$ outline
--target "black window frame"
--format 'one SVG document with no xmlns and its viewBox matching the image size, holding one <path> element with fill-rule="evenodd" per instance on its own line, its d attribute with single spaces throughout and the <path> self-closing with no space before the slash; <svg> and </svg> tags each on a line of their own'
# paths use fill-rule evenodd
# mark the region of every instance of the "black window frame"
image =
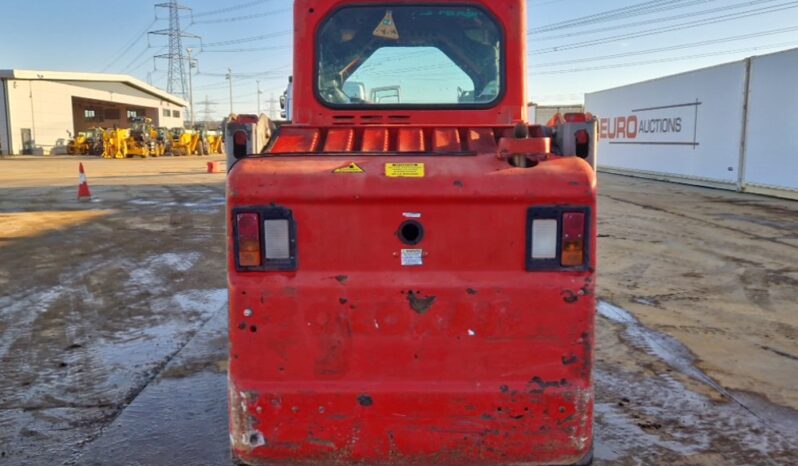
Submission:
<svg viewBox="0 0 798 466">
<path fill-rule="evenodd" d="M 408 3 L 370 4 L 357 4 L 343 5 L 330 11 L 318 24 L 314 37 L 313 86 L 313 93 L 315 98 L 322 106 L 334 110 L 356 111 L 363 110 L 367 111 L 442 110 L 484 110 L 496 108 L 500 105 L 506 96 L 508 79 L 507 72 L 507 34 L 504 25 L 497 16 L 482 5 L 465 1 L 457 3 L 440 3 L 418 4 Z M 339 104 L 327 102 L 320 94 L 319 85 L 320 34 L 327 21 L 342 10 L 349 9 L 381 7 L 386 9 L 408 7 L 421 7 L 459 7 L 472 8 L 481 12 L 491 19 L 498 29 L 501 42 L 499 71 L 500 69 L 500 83 L 499 92 L 494 100 L 485 103 L 423 104 L 401 104 L 385 105 L 363 104 Z"/>
</svg>

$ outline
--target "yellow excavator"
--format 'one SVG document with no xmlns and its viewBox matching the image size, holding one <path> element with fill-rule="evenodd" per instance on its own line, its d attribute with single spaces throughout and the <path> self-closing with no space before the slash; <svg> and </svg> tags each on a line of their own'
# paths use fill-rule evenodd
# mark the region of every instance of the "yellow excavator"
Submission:
<svg viewBox="0 0 798 466">
<path fill-rule="evenodd" d="M 164 155 L 165 146 L 158 139 L 158 131 L 154 127 L 151 119 L 144 117 L 137 117 L 132 120 L 132 125 L 126 140 L 128 157 L 137 156 L 144 158 L 149 157 L 156 157 Z"/>
</svg>

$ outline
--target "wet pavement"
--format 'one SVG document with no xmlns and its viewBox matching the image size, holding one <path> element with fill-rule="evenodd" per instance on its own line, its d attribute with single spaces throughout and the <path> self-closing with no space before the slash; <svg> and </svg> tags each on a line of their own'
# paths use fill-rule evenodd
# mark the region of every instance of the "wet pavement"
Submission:
<svg viewBox="0 0 798 466">
<path fill-rule="evenodd" d="M 0 160 L 0 229 L 0 465 L 228 465 L 229 461 L 226 403 L 226 305 L 223 210 L 223 175 L 204 174 L 204 158 L 134 161 L 87 161 L 87 170 L 95 198 L 91 204 L 76 204 L 72 160 L 48 160 L 47 169 L 21 161 Z M 749 465 L 798 465 L 798 407 L 795 383 L 798 377 L 797 237 L 775 233 L 798 216 L 798 204 L 602 174 L 599 295 L 604 299 L 598 307 L 596 361 L 596 464 Z"/>
</svg>

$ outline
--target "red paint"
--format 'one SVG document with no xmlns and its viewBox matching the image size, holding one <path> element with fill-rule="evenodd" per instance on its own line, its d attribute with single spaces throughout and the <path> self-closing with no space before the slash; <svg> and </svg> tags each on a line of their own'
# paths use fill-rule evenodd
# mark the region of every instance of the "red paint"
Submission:
<svg viewBox="0 0 798 466">
<path fill-rule="evenodd" d="M 398 145 L 397 150 L 400 152 L 426 152 L 424 129 L 418 128 L 400 128 L 398 131 Z"/>
<path fill-rule="evenodd" d="M 599 139 L 636 139 L 639 131 L 638 117 L 634 114 L 627 117 L 600 118 L 599 123 L 600 132 Z"/>
<path fill-rule="evenodd" d="M 349 152 L 353 150 L 354 138 L 354 129 L 345 129 L 333 128 L 328 131 L 325 141 L 324 152 Z"/>
<path fill-rule="evenodd" d="M 527 211 L 533 206 L 572 206 L 596 211 L 595 173 L 583 159 L 551 155 L 549 138 L 510 139 L 517 123 L 525 122 L 525 1 L 519 0 L 478 1 L 505 25 L 508 89 L 495 109 L 461 111 L 427 110 L 329 110 L 316 101 L 313 91 L 313 40 L 317 24 L 333 9 L 359 0 L 296 0 L 295 122 L 280 129 L 267 155 L 239 160 L 229 172 L 228 187 L 230 326 L 230 409 L 232 448 L 236 457 L 253 464 L 314 465 L 320 464 L 417 465 L 574 464 L 592 449 L 593 393 L 591 373 L 594 326 L 595 215 L 588 215 L 590 236 L 583 238 L 589 266 L 586 270 L 527 272 Z M 289 208 L 296 227 L 296 269 L 288 271 L 236 272 L 235 208 Z M 424 178 L 387 178 L 386 163 L 425 163 Z M 399 229 L 409 218 L 423 225 L 423 240 L 411 247 L 400 240 Z M 503 153 L 542 157 L 533 169 L 511 167 Z M 423 266 L 402 266 L 402 249 L 423 249 Z M 356 165 L 366 173 L 334 173 L 338 168 Z M 393 115 L 402 115 L 402 125 L 383 124 Z M 368 126 L 356 124 L 364 114 L 372 115 Z M 462 4 L 461 0 L 434 0 L 433 4 Z M 336 117 L 352 117 L 344 128 Z M 530 133 L 541 137 L 545 130 L 535 127 Z"/>
</svg>

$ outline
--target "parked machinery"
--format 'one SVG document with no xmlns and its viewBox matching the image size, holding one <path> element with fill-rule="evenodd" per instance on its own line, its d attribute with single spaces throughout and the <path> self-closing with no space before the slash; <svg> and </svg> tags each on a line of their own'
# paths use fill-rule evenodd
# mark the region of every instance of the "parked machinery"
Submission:
<svg viewBox="0 0 798 466">
<path fill-rule="evenodd" d="M 67 145 L 67 153 L 70 155 L 92 155 L 97 156 L 103 154 L 103 136 L 104 130 L 101 128 L 90 128 L 90 130 L 78 132 L 76 137 L 70 139 Z"/>
<path fill-rule="evenodd" d="M 90 147 L 88 141 L 90 132 L 78 132 L 76 136 L 69 141 L 67 145 L 67 153 L 70 155 L 85 155 L 89 153 Z"/>
<path fill-rule="evenodd" d="M 127 149 L 128 151 L 127 140 L 129 137 L 129 129 L 122 129 L 114 128 L 112 129 L 108 129 L 103 132 L 103 148 L 102 157 L 109 159 L 122 159 L 127 158 Z"/>
<path fill-rule="evenodd" d="M 223 149 L 224 139 L 222 131 L 214 130 L 209 130 L 206 135 L 208 143 L 208 154 L 210 155 L 223 154 Z"/>
<path fill-rule="evenodd" d="M 138 156 L 143 158 L 150 157 L 156 157 L 164 155 L 164 144 L 158 141 L 158 131 L 154 127 L 150 118 L 140 117 L 132 119 L 132 126 L 125 142 L 127 146 L 127 157 Z"/>
<path fill-rule="evenodd" d="M 163 155 L 173 155 L 172 147 L 173 143 L 172 135 L 169 129 L 165 127 L 158 127 L 155 131 L 156 136 L 155 137 L 158 142 L 163 146 Z"/>
<path fill-rule="evenodd" d="M 170 129 L 171 141 L 171 155 L 178 156 L 186 156 L 195 154 L 198 149 L 200 139 L 200 135 L 194 131 L 179 127 Z"/>
<path fill-rule="evenodd" d="M 89 150 L 88 154 L 95 156 L 101 156 L 104 151 L 104 139 L 103 135 L 105 130 L 102 128 L 91 128 L 88 133 L 89 133 L 87 140 L 88 150 Z"/>
</svg>

